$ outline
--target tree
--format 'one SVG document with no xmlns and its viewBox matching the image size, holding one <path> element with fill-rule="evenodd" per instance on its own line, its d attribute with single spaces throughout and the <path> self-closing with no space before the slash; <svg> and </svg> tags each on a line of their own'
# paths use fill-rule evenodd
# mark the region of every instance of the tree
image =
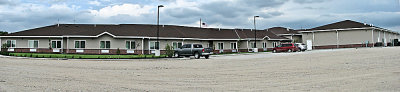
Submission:
<svg viewBox="0 0 400 92">
<path fill-rule="evenodd" d="M 7 35 L 9 33 L 5 31 L 0 31 L 0 35 Z"/>
</svg>

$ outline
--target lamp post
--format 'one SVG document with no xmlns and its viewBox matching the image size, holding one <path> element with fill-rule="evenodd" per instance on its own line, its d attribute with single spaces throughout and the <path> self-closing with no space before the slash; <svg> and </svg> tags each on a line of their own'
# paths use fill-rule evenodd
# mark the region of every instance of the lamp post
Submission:
<svg viewBox="0 0 400 92">
<path fill-rule="evenodd" d="M 157 41 L 156 46 L 158 46 L 156 49 L 157 50 L 159 50 L 160 47 L 159 46 L 159 10 L 161 7 L 165 7 L 162 5 L 158 5 L 157 14 Z"/>
<path fill-rule="evenodd" d="M 257 33 L 256 28 L 256 19 L 255 21 L 256 17 L 260 17 L 259 16 L 255 16 L 253 17 L 254 19 L 254 33 L 255 31 L 254 40 L 254 48 L 257 48 L 256 43 L 256 37 Z"/>
</svg>

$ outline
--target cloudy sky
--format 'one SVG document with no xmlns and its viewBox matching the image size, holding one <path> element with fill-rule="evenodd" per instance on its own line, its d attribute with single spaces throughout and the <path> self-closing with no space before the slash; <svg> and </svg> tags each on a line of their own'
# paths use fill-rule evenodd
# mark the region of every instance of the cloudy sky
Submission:
<svg viewBox="0 0 400 92">
<path fill-rule="evenodd" d="M 171 25 L 176 25 L 193 26 L 198 27 L 200 17 L 209 27 L 232 28 L 253 28 L 253 16 L 258 15 L 261 17 L 257 19 L 257 29 L 264 29 L 277 26 L 286 27 L 294 29 L 311 28 L 348 19 L 375 25 L 400 32 L 400 0 L 0 0 L 0 31 L 13 32 L 40 27 L 58 23 L 67 24 L 94 24 L 156 24 L 157 5 L 164 5 L 165 7 L 160 9 L 160 24 Z"/>
</svg>

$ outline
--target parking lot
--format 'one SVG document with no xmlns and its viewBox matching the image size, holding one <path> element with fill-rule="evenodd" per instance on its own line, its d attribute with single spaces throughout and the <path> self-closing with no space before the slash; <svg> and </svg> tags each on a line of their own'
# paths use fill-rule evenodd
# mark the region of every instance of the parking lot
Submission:
<svg viewBox="0 0 400 92">
<path fill-rule="evenodd" d="M 31 91 L 92 91 L 96 92 L 101 91 L 271 91 L 331 91 L 335 92 L 342 91 L 358 92 L 373 91 L 400 91 L 400 47 L 390 47 L 386 48 L 371 48 L 323 50 L 289 53 L 269 53 L 271 52 L 252 54 L 226 55 L 219 55 L 213 56 L 208 59 L 203 58 L 199 59 L 181 58 L 177 59 L 149 59 L 127 60 L 57 60 L 35 59 L 5 58 L 0 58 L 0 92 Z"/>
</svg>

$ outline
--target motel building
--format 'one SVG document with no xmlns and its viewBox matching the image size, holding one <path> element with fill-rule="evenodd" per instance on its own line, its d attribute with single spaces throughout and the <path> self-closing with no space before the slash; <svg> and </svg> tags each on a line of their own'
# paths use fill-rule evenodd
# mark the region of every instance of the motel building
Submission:
<svg viewBox="0 0 400 92">
<path fill-rule="evenodd" d="M 26 30 L 8 34 L 0 37 L 2 51 L 28 53 L 57 53 L 80 54 L 117 54 L 117 50 L 120 50 L 120 54 L 154 54 L 157 48 L 161 49 L 161 54 L 165 53 L 165 47 L 168 45 L 172 46 L 174 49 L 179 48 L 184 44 L 194 43 L 203 45 L 203 47 L 213 48 L 215 53 L 248 52 L 261 52 L 270 50 L 280 44 L 289 42 L 304 43 L 308 45 L 308 49 L 348 48 L 361 47 L 388 46 L 398 45 L 399 33 L 371 25 L 348 20 L 343 21 L 314 28 L 297 30 L 281 27 L 275 27 L 263 30 L 258 30 L 256 35 L 255 30 L 249 29 L 230 29 L 208 28 L 189 27 L 170 25 L 160 25 L 159 38 L 159 44 L 157 44 L 157 25 L 135 24 L 121 24 L 111 25 L 89 24 L 58 24 Z"/>
<path fill-rule="evenodd" d="M 153 54 L 158 47 L 161 51 L 161 53 L 165 53 L 165 48 L 167 44 L 176 49 L 185 44 L 194 43 L 203 45 L 203 46 L 215 49 L 215 53 L 238 52 L 266 51 L 283 42 L 291 42 L 291 40 L 284 37 L 278 36 L 267 30 L 257 30 L 257 35 L 256 36 L 254 30 L 248 29 L 227 29 L 205 28 L 190 27 L 167 25 L 160 25 L 160 31 L 159 40 L 160 44 L 156 44 L 157 40 L 157 36 L 156 25 L 134 24 L 105 25 L 83 24 L 57 24 L 48 26 L 26 30 L 9 34 L 4 36 L 0 36 L 1 43 L 6 45 L 9 48 L 3 48 L 1 51 L 31 53 L 59 53 L 82 54 L 116 54 L 117 50 L 120 50 L 120 54 Z M 254 43 L 255 39 L 257 43 L 255 47 Z"/>
</svg>

